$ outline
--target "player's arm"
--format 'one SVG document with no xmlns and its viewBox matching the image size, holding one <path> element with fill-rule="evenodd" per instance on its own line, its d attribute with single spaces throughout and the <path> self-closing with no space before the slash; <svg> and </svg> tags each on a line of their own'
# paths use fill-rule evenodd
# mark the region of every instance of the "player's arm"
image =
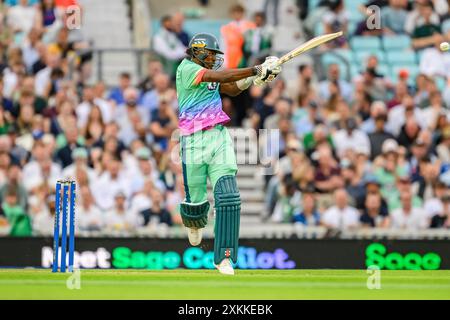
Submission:
<svg viewBox="0 0 450 320">
<path fill-rule="evenodd" d="M 258 66 L 254 67 L 250 67 L 246 68 L 234 69 L 218 70 L 220 71 L 206 69 L 202 77 L 201 82 L 209 82 L 228 83 L 232 83 L 242 79 L 254 76 L 259 75 Z"/>
<path fill-rule="evenodd" d="M 226 94 L 230 96 L 236 96 L 240 94 L 243 91 L 249 88 L 253 82 L 256 76 L 251 76 L 253 77 L 248 77 L 235 82 L 228 83 L 224 83 L 220 85 L 220 93 Z"/>
</svg>

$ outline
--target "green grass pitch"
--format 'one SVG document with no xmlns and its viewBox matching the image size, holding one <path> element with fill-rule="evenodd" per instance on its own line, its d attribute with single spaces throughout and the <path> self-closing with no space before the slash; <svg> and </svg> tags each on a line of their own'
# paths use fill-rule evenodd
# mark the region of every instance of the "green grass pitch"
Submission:
<svg viewBox="0 0 450 320">
<path fill-rule="evenodd" d="M 367 286 L 368 275 L 365 270 L 292 270 L 288 271 L 270 270 L 237 270 L 235 276 L 222 276 L 215 270 L 171 270 L 167 271 L 107 270 L 81 270 L 80 289 L 67 289 L 66 282 L 71 274 L 53 274 L 50 270 L 18 269 L 0 269 L 0 299 L 160 299 L 167 300 L 202 299 L 210 300 L 243 299 L 253 300 L 264 299 L 432 299 L 450 299 L 450 271 L 381 271 L 381 289 L 369 290 Z"/>
</svg>

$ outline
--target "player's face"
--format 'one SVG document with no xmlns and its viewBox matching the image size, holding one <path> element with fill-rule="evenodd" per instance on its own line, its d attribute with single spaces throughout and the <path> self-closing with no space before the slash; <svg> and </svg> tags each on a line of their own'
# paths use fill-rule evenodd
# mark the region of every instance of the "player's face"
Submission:
<svg viewBox="0 0 450 320">
<path fill-rule="evenodd" d="M 213 69 L 216 62 L 216 52 L 207 50 L 208 54 L 204 61 L 205 64 L 208 69 Z"/>
</svg>

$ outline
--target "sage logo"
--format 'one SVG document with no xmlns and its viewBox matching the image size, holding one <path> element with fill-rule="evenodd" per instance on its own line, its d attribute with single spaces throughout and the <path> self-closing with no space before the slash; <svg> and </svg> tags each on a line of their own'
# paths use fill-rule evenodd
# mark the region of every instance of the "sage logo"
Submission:
<svg viewBox="0 0 450 320">
<path fill-rule="evenodd" d="M 124 269 L 128 268 L 161 270 L 159 269 L 173 269 L 181 267 L 181 261 L 186 269 L 214 269 L 214 253 L 211 251 L 206 251 L 195 247 L 185 250 L 182 255 L 173 251 L 164 252 L 160 251 L 151 251 L 147 252 L 139 251 L 133 251 L 129 248 L 125 247 L 118 247 L 113 250 L 112 255 L 112 266 L 115 268 Z M 292 269 L 296 266 L 295 262 L 288 260 L 289 256 L 283 249 L 277 249 L 273 252 L 262 252 L 258 253 L 255 248 L 249 247 L 239 247 L 238 252 L 238 260 L 236 266 L 241 269 Z"/>
<path fill-rule="evenodd" d="M 377 243 L 371 243 L 366 249 L 366 267 L 376 266 L 381 269 L 396 270 L 436 270 L 440 268 L 442 258 L 437 254 L 433 252 L 427 253 L 423 255 L 413 252 L 403 255 L 397 252 L 388 253 L 386 248 L 383 244 Z"/>
</svg>

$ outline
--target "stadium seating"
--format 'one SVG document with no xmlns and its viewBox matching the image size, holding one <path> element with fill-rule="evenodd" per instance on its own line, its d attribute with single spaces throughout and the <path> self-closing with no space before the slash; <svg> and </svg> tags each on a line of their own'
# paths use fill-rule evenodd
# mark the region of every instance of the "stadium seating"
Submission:
<svg viewBox="0 0 450 320">
<path fill-rule="evenodd" d="M 377 51 L 381 50 L 381 43 L 380 38 L 376 37 L 366 36 L 355 36 L 350 39 L 350 44 L 353 50 L 358 51 L 366 50 L 367 51 L 371 50 L 372 51 Z"/>
</svg>

